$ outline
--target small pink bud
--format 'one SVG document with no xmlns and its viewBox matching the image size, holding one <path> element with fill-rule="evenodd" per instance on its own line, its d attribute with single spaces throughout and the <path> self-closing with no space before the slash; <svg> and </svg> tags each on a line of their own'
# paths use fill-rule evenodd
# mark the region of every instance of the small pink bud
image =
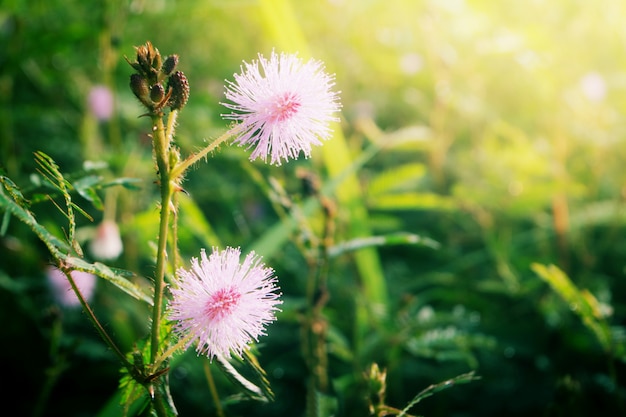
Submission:
<svg viewBox="0 0 626 417">
<path fill-rule="evenodd" d="M 110 260 L 115 259 L 123 252 L 123 244 L 117 224 L 113 221 L 109 220 L 105 220 L 98 226 L 95 238 L 90 242 L 89 249 L 93 257 L 99 260 Z"/>
</svg>

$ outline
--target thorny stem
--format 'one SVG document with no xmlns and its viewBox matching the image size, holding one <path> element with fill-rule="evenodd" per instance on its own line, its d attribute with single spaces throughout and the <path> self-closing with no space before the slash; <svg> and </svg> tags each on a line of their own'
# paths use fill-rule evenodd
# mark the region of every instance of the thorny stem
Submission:
<svg viewBox="0 0 626 417">
<path fill-rule="evenodd" d="M 179 205 L 177 196 L 179 195 L 175 193 L 172 197 L 173 217 L 171 236 L 171 242 L 172 249 L 171 260 L 170 262 L 172 271 L 176 271 L 178 267 L 179 257 L 179 253 L 178 248 L 176 243 L 178 239 L 178 211 Z"/>
<path fill-rule="evenodd" d="M 172 216 L 176 216 L 174 193 L 180 189 L 179 183 L 186 170 L 239 131 L 239 125 L 235 126 L 198 152 L 190 156 L 186 160 L 179 162 L 176 154 L 170 155 L 171 151 L 170 146 L 173 140 L 179 110 L 172 110 L 169 114 L 166 125 L 164 125 L 162 113 L 152 113 L 153 147 L 158 170 L 157 176 L 161 194 L 160 205 L 160 219 L 155 276 L 154 281 L 154 300 L 153 304 L 150 352 L 150 361 L 152 368 L 156 371 L 165 359 L 188 340 L 183 339 L 174 346 L 168 349 L 163 355 L 159 355 L 161 322 L 163 314 L 165 279 L 166 268 L 168 260 L 167 254 L 169 230 Z M 168 415 L 166 410 L 165 403 L 166 398 L 157 389 L 157 396 L 153 398 L 157 415 L 162 416 Z M 176 217 L 174 217 L 172 235 L 173 241 L 171 245 L 173 249 L 172 264 L 174 271 L 177 264 L 176 241 Z"/>
<path fill-rule="evenodd" d="M 166 139 L 162 117 L 162 114 L 152 116 L 153 128 L 153 139 L 156 162 L 157 162 L 161 193 L 160 222 L 157 253 L 157 259 L 155 275 L 154 302 L 152 320 L 151 351 L 150 363 L 154 363 L 158 355 L 159 343 L 160 326 L 162 315 L 165 270 L 167 258 L 167 248 L 170 214 L 170 206 L 173 189 L 171 181 L 172 177 L 170 172 L 168 151 L 169 143 Z"/>
<path fill-rule="evenodd" d="M 158 170 L 157 176 L 161 194 L 160 207 L 160 222 L 158 239 L 156 267 L 154 281 L 154 296 L 152 320 L 150 352 L 150 362 L 154 371 L 158 369 L 155 363 L 161 364 L 164 359 L 158 360 L 159 355 L 161 324 L 163 312 L 163 304 L 165 281 L 165 274 L 168 256 L 167 251 L 170 220 L 172 209 L 172 198 L 176 185 L 176 178 L 171 174 L 170 159 L 170 145 L 173 138 L 175 121 L 178 112 L 172 111 L 168 119 L 166 132 L 163 121 L 163 113 L 152 114 L 153 147 Z M 152 386 L 150 391 L 154 410 L 158 417 L 168 417 L 177 414 L 171 400 L 167 378 L 167 373 L 159 377 L 161 381 Z"/>
<path fill-rule="evenodd" d="M 177 109 L 172 109 L 168 117 L 166 132 L 165 133 L 166 137 L 166 141 L 169 145 L 173 140 L 174 132 L 176 125 L 179 112 L 179 110 Z"/>
<path fill-rule="evenodd" d="M 170 347 L 162 354 L 160 356 L 154 363 L 152 367 L 154 371 L 158 370 L 163 362 L 173 355 L 177 350 L 182 348 L 182 347 L 186 346 L 189 341 L 194 335 L 190 334 L 182 338 L 174 345 Z"/>
<path fill-rule="evenodd" d="M 180 189 L 179 183 L 186 170 L 232 136 L 236 134 L 240 128 L 238 124 L 204 148 L 183 161 L 179 162 L 176 154 L 170 155 L 171 151 L 170 146 L 173 140 L 176 123 L 179 111 L 174 109 L 169 114 L 166 125 L 164 125 L 162 112 L 152 114 L 153 148 L 158 170 L 157 176 L 161 194 L 160 205 L 160 219 L 154 287 L 150 352 L 150 363 L 155 371 L 181 344 L 188 341 L 183 340 L 167 350 L 164 355 L 159 355 L 161 322 L 163 314 L 165 279 L 166 268 L 168 260 L 167 254 L 169 229 L 172 215 L 176 216 L 174 193 Z M 153 398 L 157 415 L 166 417 L 165 397 L 157 390 L 158 396 Z M 174 240 L 171 245 L 173 249 L 172 264 L 174 271 L 177 264 L 176 241 L 177 230 L 176 226 L 177 218 L 174 217 L 173 222 L 172 236 Z M 169 157 L 176 156 L 173 160 Z"/>
<path fill-rule="evenodd" d="M 169 116 L 166 129 L 163 123 L 162 114 L 156 114 L 152 116 L 153 143 L 158 170 L 161 193 L 161 210 L 155 281 L 151 347 L 151 363 L 156 362 L 158 355 L 160 321 L 161 322 L 165 274 L 167 259 L 167 247 L 170 217 L 173 205 L 172 200 L 176 185 L 189 167 L 215 149 L 221 144 L 238 132 L 240 125 L 236 125 L 198 152 L 190 156 L 185 160 L 171 167 L 169 159 L 169 147 L 173 139 L 178 111 L 173 109 Z"/>
<path fill-rule="evenodd" d="M 187 169 L 200 160 L 205 157 L 209 153 L 214 150 L 228 139 L 233 136 L 237 134 L 241 128 L 240 125 L 236 125 L 216 139 L 204 148 L 196 153 L 189 156 L 187 159 L 180 163 L 172 169 L 171 176 L 173 178 L 178 178 L 182 176 Z"/>
</svg>

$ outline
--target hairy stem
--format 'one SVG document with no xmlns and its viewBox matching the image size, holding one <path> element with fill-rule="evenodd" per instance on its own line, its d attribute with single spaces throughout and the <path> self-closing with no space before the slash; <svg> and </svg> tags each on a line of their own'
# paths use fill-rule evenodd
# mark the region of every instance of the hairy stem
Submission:
<svg viewBox="0 0 626 417">
<path fill-rule="evenodd" d="M 172 169 L 171 176 L 173 178 L 178 178 L 183 175 L 186 170 L 192 166 L 192 165 L 208 155 L 212 151 L 214 150 L 228 139 L 238 133 L 240 129 L 240 125 L 236 125 L 236 126 L 226 132 L 209 144 L 204 148 L 194 154 L 190 155 L 189 157 L 179 164 Z"/>
<path fill-rule="evenodd" d="M 127 369 L 131 370 L 133 366 L 122 352 L 117 346 L 99 322 L 93 311 L 80 291 L 73 278 L 70 271 L 63 268 L 62 271 L 66 276 L 72 288 L 79 300 L 90 321 L 93 323 L 97 331 L 105 342 L 119 358 Z"/>
<path fill-rule="evenodd" d="M 156 161 L 157 163 L 161 194 L 160 211 L 160 222 L 155 276 L 154 289 L 154 300 L 152 320 L 151 351 L 151 363 L 155 362 L 158 356 L 160 328 L 162 316 L 164 285 L 164 281 L 167 258 L 167 246 L 169 226 L 171 210 L 171 201 L 173 190 L 170 173 L 168 149 L 169 149 L 169 142 L 166 138 L 162 117 L 161 115 L 156 115 L 152 117 L 153 125 L 153 143 Z"/>
</svg>

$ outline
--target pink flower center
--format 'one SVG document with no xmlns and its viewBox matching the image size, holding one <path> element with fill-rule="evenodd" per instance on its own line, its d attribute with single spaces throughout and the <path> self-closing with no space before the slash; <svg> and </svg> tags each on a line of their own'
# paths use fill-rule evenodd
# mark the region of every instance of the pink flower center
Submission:
<svg viewBox="0 0 626 417">
<path fill-rule="evenodd" d="M 270 106 L 269 113 L 269 120 L 272 122 L 281 122 L 293 116 L 298 110 L 301 105 L 298 95 L 291 92 L 287 92 L 275 98 Z"/>
<path fill-rule="evenodd" d="M 241 297 L 240 293 L 236 291 L 232 288 L 221 288 L 211 295 L 204 308 L 204 314 L 212 321 L 218 321 L 230 314 L 237 305 Z"/>
</svg>

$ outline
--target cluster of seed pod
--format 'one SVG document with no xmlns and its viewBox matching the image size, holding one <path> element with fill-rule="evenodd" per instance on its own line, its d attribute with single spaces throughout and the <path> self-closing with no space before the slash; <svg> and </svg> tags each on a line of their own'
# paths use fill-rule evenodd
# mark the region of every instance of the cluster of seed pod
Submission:
<svg viewBox="0 0 626 417">
<path fill-rule="evenodd" d="M 164 107 L 168 107 L 172 110 L 181 110 L 187 102 L 189 97 L 189 85 L 187 79 L 182 71 L 175 71 L 179 60 L 178 55 L 170 55 L 163 60 L 158 50 L 149 42 L 136 48 L 137 54 L 137 62 L 126 61 L 138 72 L 130 76 L 130 87 L 135 95 L 151 113 L 160 113 Z M 163 82 L 167 82 L 164 88 Z"/>
</svg>

